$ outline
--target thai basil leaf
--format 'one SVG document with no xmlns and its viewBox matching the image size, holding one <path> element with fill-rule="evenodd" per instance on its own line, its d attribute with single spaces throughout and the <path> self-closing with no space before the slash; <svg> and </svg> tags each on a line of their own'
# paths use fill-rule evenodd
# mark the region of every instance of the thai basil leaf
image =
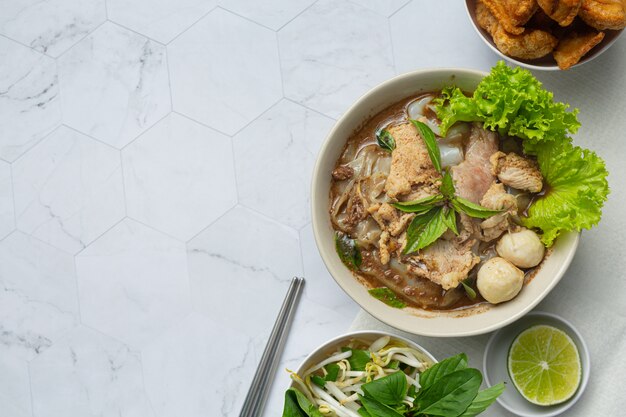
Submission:
<svg viewBox="0 0 626 417">
<path fill-rule="evenodd" d="M 478 393 L 470 405 L 460 417 L 473 417 L 481 413 L 487 409 L 505 389 L 504 383 L 500 383 L 484 390 L 478 392 Z"/>
<path fill-rule="evenodd" d="M 283 410 L 282 417 L 307 417 L 307 415 L 300 407 L 296 399 L 294 394 L 288 390 L 285 392 L 285 397 Z"/>
<path fill-rule="evenodd" d="M 441 192 L 446 198 L 450 199 L 454 198 L 455 193 L 455 189 L 453 180 L 449 170 L 446 170 L 443 175 L 442 179 L 442 183 L 440 187 Z"/>
<path fill-rule="evenodd" d="M 471 368 L 459 370 L 448 374 L 439 379 L 432 385 L 416 400 L 420 413 L 432 416 L 442 416 L 446 417 L 453 416 L 460 416 L 469 406 L 477 395 L 479 389 L 482 382 L 482 376 L 479 370 Z"/>
<path fill-rule="evenodd" d="M 285 393 L 285 402 L 282 417 L 323 417 L 322 413 L 318 411 L 317 407 L 310 402 L 300 391 L 294 388 L 290 388 Z"/>
<path fill-rule="evenodd" d="M 381 129 L 377 134 L 377 141 L 380 147 L 390 152 L 392 152 L 396 147 L 395 140 L 389 131 L 385 129 Z"/>
<path fill-rule="evenodd" d="M 311 377 L 311 381 L 320 387 L 323 388 L 325 387 L 326 381 L 325 379 L 320 377 L 321 376 L 314 375 L 312 376 Z"/>
<path fill-rule="evenodd" d="M 435 136 L 431 129 L 425 124 L 419 121 L 415 120 L 409 120 L 418 130 L 420 134 L 426 145 L 427 150 L 434 167 L 439 173 L 441 170 L 441 161 L 440 150 L 437 144 Z"/>
<path fill-rule="evenodd" d="M 378 288 L 370 289 L 368 292 L 375 298 L 394 308 L 403 308 L 407 306 L 402 300 L 398 299 L 397 295 L 387 287 L 382 287 Z"/>
<path fill-rule="evenodd" d="M 438 380 L 444 376 L 456 371 L 467 368 L 468 359 L 466 353 L 460 353 L 435 364 L 422 373 L 421 373 L 419 381 L 422 388 L 420 394 L 432 385 Z"/>
<path fill-rule="evenodd" d="M 455 235 L 459 235 L 456 218 L 456 212 L 452 209 L 448 207 L 444 207 L 443 212 L 443 220 L 447 227 L 452 230 L 455 234 Z"/>
<path fill-rule="evenodd" d="M 461 282 L 462 286 L 463 286 L 466 293 L 469 297 L 469 298 L 473 300 L 475 299 L 477 295 L 474 289 L 470 286 L 468 282 L 465 282 L 469 280 L 467 279 L 462 281 Z"/>
<path fill-rule="evenodd" d="M 352 370 L 359 371 L 364 371 L 366 364 L 371 361 L 370 352 L 366 350 L 356 349 L 352 349 L 347 347 L 343 347 L 341 352 L 352 351 L 352 355 L 348 359 Z"/>
<path fill-rule="evenodd" d="M 376 400 L 381 403 L 390 406 L 395 406 L 401 404 L 408 390 L 408 386 L 406 376 L 403 371 L 399 371 L 362 385 L 361 389 L 364 392 L 365 396 Z"/>
<path fill-rule="evenodd" d="M 325 368 L 327 372 L 327 376 L 326 374 L 325 379 L 327 381 L 336 381 L 340 370 L 339 366 L 335 363 L 327 364 Z"/>
<path fill-rule="evenodd" d="M 366 410 L 371 416 L 380 417 L 402 417 L 404 416 L 393 409 L 368 396 L 364 396 L 358 395 L 359 400 Z"/>
<path fill-rule="evenodd" d="M 365 408 L 366 407 L 362 407 L 357 410 L 358 414 L 362 416 L 363 417 L 375 417 L 370 414 L 369 414 Z"/>
<path fill-rule="evenodd" d="M 407 245 L 404 252 L 406 254 L 415 252 L 428 246 L 434 242 L 448 229 L 443 219 L 443 207 L 435 207 L 425 214 L 414 218 L 407 229 Z"/>
<path fill-rule="evenodd" d="M 471 217 L 480 218 L 488 218 L 494 215 L 502 212 L 502 210 L 492 210 L 471 202 L 467 200 L 460 197 L 456 197 L 451 200 L 454 207 L 457 211 L 462 212 L 466 214 Z"/>
<path fill-rule="evenodd" d="M 396 202 L 391 205 L 401 211 L 411 213 L 424 213 L 428 211 L 436 204 L 444 200 L 443 195 L 437 194 L 420 199 L 404 202 Z"/>
<path fill-rule="evenodd" d="M 344 233 L 336 232 L 335 235 L 335 246 L 337 254 L 346 267 L 352 270 L 359 270 L 362 260 L 361 254 L 356 241 Z"/>
</svg>

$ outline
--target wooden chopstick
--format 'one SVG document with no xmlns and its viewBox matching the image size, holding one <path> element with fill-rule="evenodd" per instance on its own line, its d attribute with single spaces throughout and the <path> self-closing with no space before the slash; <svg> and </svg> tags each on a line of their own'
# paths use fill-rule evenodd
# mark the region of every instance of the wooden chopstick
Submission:
<svg viewBox="0 0 626 417">
<path fill-rule="evenodd" d="M 267 343 L 264 351 L 243 404 L 239 417 L 259 417 L 263 410 L 271 386 L 271 382 L 280 358 L 286 338 L 304 283 L 304 278 L 294 277 L 292 280 Z"/>
</svg>

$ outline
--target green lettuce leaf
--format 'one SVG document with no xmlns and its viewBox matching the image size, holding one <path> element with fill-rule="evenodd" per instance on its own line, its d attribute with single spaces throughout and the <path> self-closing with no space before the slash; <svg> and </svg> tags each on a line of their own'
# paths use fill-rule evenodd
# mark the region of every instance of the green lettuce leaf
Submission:
<svg viewBox="0 0 626 417">
<path fill-rule="evenodd" d="M 554 101 L 552 93 L 544 89 L 541 83 L 527 70 L 520 68 L 510 68 L 501 60 L 479 84 L 471 97 L 466 97 L 458 87 L 449 87 L 444 89 L 440 98 L 434 100 L 436 113 L 441 122 L 440 129 L 443 137 L 451 126 L 460 121 L 470 122 L 479 121 L 484 123 L 484 127 L 504 135 L 516 136 L 533 143 L 548 141 L 569 141 L 568 133 L 575 133 L 581 125 L 577 120 L 578 108 L 568 112 L 569 105 Z"/>
<path fill-rule="evenodd" d="M 549 247 L 562 231 L 574 230 L 578 231 L 590 228 L 599 222 L 603 205 L 609 193 L 609 186 L 606 178 L 608 174 L 603 160 L 592 151 L 575 146 L 568 142 L 542 144 L 535 147 L 537 161 L 546 183 L 543 195 L 536 199 L 528 210 L 528 215 L 522 218 L 523 225 L 529 228 L 538 228 L 543 231 L 542 242 Z"/>
</svg>

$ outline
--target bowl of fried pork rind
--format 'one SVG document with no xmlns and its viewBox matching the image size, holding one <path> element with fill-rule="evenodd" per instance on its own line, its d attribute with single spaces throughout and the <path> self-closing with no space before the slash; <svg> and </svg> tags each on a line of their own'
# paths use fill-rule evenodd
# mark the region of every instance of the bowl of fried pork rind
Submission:
<svg viewBox="0 0 626 417">
<path fill-rule="evenodd" d="M 621 34 L 626 26 L 626 0 L 466 0 L 468 14 L 477 32 L 487 45 L 499 55 L 511 62 L 530 69 L 547 70 L 566 70 L 592 60 L 611 46 Z"/>
</svg>

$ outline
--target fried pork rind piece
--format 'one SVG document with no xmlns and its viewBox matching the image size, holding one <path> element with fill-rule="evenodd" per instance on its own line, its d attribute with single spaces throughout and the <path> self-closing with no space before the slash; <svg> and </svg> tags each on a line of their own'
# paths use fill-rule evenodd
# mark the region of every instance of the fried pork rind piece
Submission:
<svg viewBox="0 0 626 417">
<path fill-rule="evenodd" d="M 493 36 L 493 34 L 500 24 L 493 14 L 487 7 L 482 0 L 477 0 L 476 4 L 475 13 L 476 19 L 480 27 L 487 31 Z"/>
<path fill-rule="evenodd" d="M 490 33 L 497 48 L 506 55 L 523 59 L 537 59 L 549 54 L 557 45 L 558 39 L 548 32 L 538 29 L 528 29 L 523 33 L 519 35 L 515 35 L 508 33 L 486 6 L 483 1 L 479 0 L 476 4 L 476 17 L 479 25 Z"/>
<path fill-rule="evenodd" d="M 585 23 L 594 28 L 600 30 L 610 29 L 613 30 L 619 30 L 626 27 L 626 0 L 583 0 L 578 14 Z"/>
<path fill-rule="evenodd" d="M 572 32 L 560 41 L 553 54 L 556 61 L 560 69 L 565 70 L 571 67 L 580 61 L 580 59 L 599 43 L 601 42 L 605 35 L 603 32 L 594 32 L 596 31 L 583 34 Z"/>
<path fill-rule="evenodd" d="M 524 32 L 524 28 L 522 27 L 532 16 L 538 8 L 537 1 L 535 0 L 482 0 L 487 7 L 507 32 L 518 35 Z"/>
<path fill-rule="evenodd" d="M 545 13 L 562 27 L 570 25 L 575 19 L 582 4 L 582 0 L 537 0 L 539 6 Z"/>
<path fill-rule="evenodd" d="M 532 30 L 528 30 L 524 33 L 520 35 L 512 35 L 508 33 L 500 27 L 498 31 L 493 36 L 494 42 L 500 51 L 509 56 L 522 59 L 536 59 L 547 55 L 552 52 L 558 43 L 558 39 L 549 33 L 538 29 Z"/>
</svg>

